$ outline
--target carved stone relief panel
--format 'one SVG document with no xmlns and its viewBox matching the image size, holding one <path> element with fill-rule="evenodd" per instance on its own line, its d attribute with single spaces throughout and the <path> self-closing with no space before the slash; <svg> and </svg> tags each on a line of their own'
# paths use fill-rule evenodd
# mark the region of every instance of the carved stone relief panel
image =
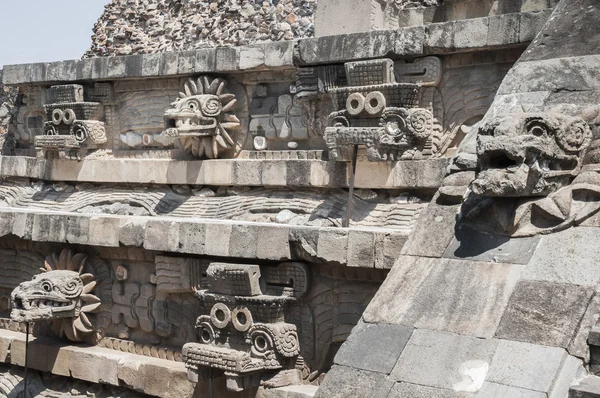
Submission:
<svg viewBox="0 0 600 398">
<path fill-rule="evenodd" d="M 259 382 L 274 387 L 292 383 L 311 382 L 330 367 L 337 348 L 347 337 L 360 318 L 361 314 L 384 277 L 384 273 L 367 272 L 362 275 L 360 270 L 350 270 L 350 276 L 326 265 L 314 269 L 307 264 L 295 262 L 286 262 L 274 265 L 211 263 L 206 272 L 206 286 L 195 294 L 202 301 L 201 314 L 196 321 L 197 335 L 196 342 L 188 343 L 183 347 L 183 357 L 189 371 L 188 375 L 191 381 L 200 382 L 210 376 L 214 378 L 225 376 L 229 390 L 238 391 L 256 386 Z M 369 281 L 369 276 L 377 282 Z"/>
<path fill-rule="evenodd" d="M 335 110 L 329 116 L 329 126 L 325 132 L 325 140 L 329 149 L 331 160 L 350 160 L 350 151 L 354 145 L 364 145 L 367 149 L 367 157 L 370 161 L 416 159 L 432 156 L 431 145 L 434 118 L 430 110 L 419 107 L 421 92 L 423 87 L 423 83 L 397 83 L 394 72 L 394 61 L 387 59 L 370 61 L 350 62 L 345 64 L 348 86 L 333 88 L 328 91 L 332 99 Z M 426 66 L 425 73 L 432 68 Z M 436 75 L 434 82 L 439 80 Z"/>
<path fill-rule="evenodd" d="M 16 123 L 16 130 L 15 139 L 18 144 L 23 147 L 27 147 L 33 143 L 35 137 L 44 133 L 44 124 L 47 119 L 46 113 L 42 105 L 42 101 L 43 93 L 41 87 L 27 87 L 22 89 L 21 104 L 19 106 Z"/>
<path fill-rule="evenodd" d="M 290 93 L 290 84 L 260 84 L 255 87 L 253 99 L 250 104 L 250 112 L 251 118 L 249 130 L 253 138 L 253 149 L 257 150 L 274 149 L 294 149 L 308 146 L 309 134 L 302 108 L 297 96 Z"/>
<path fill-rule="evenodd" d="M 90 149 L 98 148 L 107 142 L 105 124 L 102 120 L 104 116 L 102 104 L 98 102 L 84 101 L 84 87 L 76 84 L 69 85 L 59 85 L 50 87 L 46 92 L 47 102 L 44 106 L 47 121 L 43 124 L 44 134 L 35 137 L 35 146 L 41 155 L 45 155 L 48 150 L 54 150 L 61 152 L 77 152 L 80 148 L 85 152 Z"/>
</svg>

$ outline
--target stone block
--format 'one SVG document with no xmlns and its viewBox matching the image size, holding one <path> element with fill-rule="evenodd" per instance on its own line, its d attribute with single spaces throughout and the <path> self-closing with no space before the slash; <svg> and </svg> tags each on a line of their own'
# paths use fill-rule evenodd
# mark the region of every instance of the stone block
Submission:
<svg viewBox="0 0 600 398">
<path fill-rule="evenodd" d="M 485 234 L 462 225 L 455 229 L 455 237 L 446 250 L 443 256 L 447 258 L 467 259 L 502 263 L 527 264 L 533 255 L 540 240 L 540 236 L 524 238 L 516 238 L 512 239 L 505 237 Z"/>
<path fill-rule="evenodd" d="M 154 250 L 175 251 L 179 246 L 179 227 L 177 222 L 164 220 L 149 220 L 146 225 L 144 240 L 144 248 L 148 250 Z"/>
<path fill-rule="evenodd" d="M 472 394 L 464 392 L 453 391 L 453 390 L 425 386 L 402 382 L 404 383 L 396 383 L 386 398 L 464 398 L 468 398 L 472 397 Z"/>
<path fill-rule="evenodd" d="M 178 71 L 179 59 L 179 53 L 175 52 L 162 52 L 161 55 L 161 61 L 160 74 L 164 76 L 172 75 L 176 75 Z"/>
<path fill-rule="evenodd" d="M 593 328 L 598 320 L 598 309 L 600 309 L 600 296 L 597 291 L 593 296 L 580 323 L 575 336 L 570 342 L 567 348 L 568 354 L 581 358 L 589 358 L 590 354 L 590 345 L 600 345 L 598 339 L 597 328 Z"/>
<path fill-rule="evenodd" d="M 454 232 L 457 214 L 460 208 L 460 205 L 440 205 L 435 202 L 435 196 L 431 203 L 421 212 L 414 228 L 403 248 L 401 253 L 407 255 L 434 257 L 441 257 L 454 238 Z"/>
<path fill-rule="evenodd" d="M 552 387 L 548 395 L 549 398 L 563 398 L 568 396 L 570 389 L 572 383 L 585 377 L 589 373 L 584 367 L 582 360 L 569 355 L 568 354 L 557 374 L 555 375 Z"/>
<path fill-rule="evenodd" d="M 397 324 L 429 329 L 442 330 L 488 338 L 493 336 L 521 271 L 518 266 L 478 262 L 402 256 L 398 260 L 362 316 L 366 322 Z"/>
<path fill-rule="evenodd" d="M 573 337 L 590 301 L 593 291 L 580 286 L 536 281 L 520 281 L 516 286 L 496 332 L 496 337 L 505 339 L 550 346 L 567 347 Z"/>
<path fill-rule="evenodd" d="M 600 398 L 600 377 L 592 375 L 590 375 L 576 381 L 571 387 L 569 393 L 568 398 Z"/>
<path fill-rule="evenodd" d="M 519 42 L 520 16 L 517 12 L 512 14 L 505 14 L 489 17 L 487 41 L 487 46 L 504 46 L 517 43 Z"/>
<path fill-rule="evenodd" d="M 118 362 L 118 377 L 120 384 L 137 391 L 143 391 L 144 387 L 145 377 L 143 363 L 139 358 L 132 356 L 125 356 Z"/>
<path fill-rule="evenodd" d="M 146 224 L 148 220 L 142 219 L 129 218 L 125 218 L 120 221 L 119 234 L 119 240 L 120 244 L 125 246 L 142 247 L 144 242 Z"/>
<path fill-rule="evenodd" d="M 156 53 L 152 54 L 144 54 L 142 60 L 142 76 L 159 76 L 160 72 L 161 64 L 161 53 Z"/>
<path fill-rule="evenodd" d="M 353 329 L 352 333 L 339 350 L 335 357 L 334 362 L 339 365 L 343 365 L 359 369 L 388 374 L 391 372 L 410 337 L 413 331 L 412 328 L 400 325 L 372 324 L 362 323 Z"/>
<path fill-rule="evenodd" d="M 92 59 L 92 79 L 96 80 L 105 78 L 108 74 L 108 68 L 109 70 L 108 62 L 110 57 L 98 57 Z"/>
<path fill-rule="evenodd" d="M 32 240 L 42 242 L 66 242 L 66 215 L 61 215 L 45 214 L 41 214 L 35 214 L 34 217 L 32 233 Z"/>
<path fill-rule="evenodd" d="M 119 232 L 120 222 L 119 218 L 115 218 L 105 216 L 101 217 L 89 217 L 89 228 L 88 243 L 96 246 L 119 247 Z"/>
<path fill-rule="evenodd" d="M 194 66 L 194 73 L 202 73 L 211 72 L 215 70 L 215 50 L 211 49 L 200 49 L 196 51 Z"/>
<path fill-rule="evenodd" d="M 351 229 L 348 233 L 348 245 L 347 262 L 349 267 L 375 268 L 375 233 L 370 231 L 360 231 Z"/>
<path fill-rule="evenodd" d="M 536 36 L 541 30 L 544 24 L 547 20 L 550 15 L 551 11 L 547 9 L 546 11 L 528 12 L 524 12 L 519 14 L 519 42 L 528 42 L 533 41 Z"/>
<path fill-rule="evenodd" d="M 256 257 L 260 259 L 273 260 L 286 260 L 291 258 L 291 255 L 289 239 L 289 228 L 282 226 L 261 225 L 258 226 L 257 239 L 255 243 L 256 247 Z"/>
<path fill-rule="evenodd" d="M 490 339 L 480 339 L 443 332 L 428 330 L 415 330 L 399 359 L 390 376 L 394 380 L 464 392 L 477 391 L 484 382 L 488 368 L 497 346 L 498 341 Z"/>
<path fill-rule="evenodd" d="M 178 251 L 186 253 L 201 254 L 205 254 L 206 229 L 205 224 L 199 223 L 191 223 L 183 222 L 179 224 L 179 246 Z"/>
<path fill-rule="evenodd" d="M 257 186 L 261 186 L 262 176 L 262 161 L 255 161 L 249 160 L 247 161 L 237 161 L 233 163 L 232 171 L 232 175 L 233 181 L 236 185 Z"/>
<path fill-rule="evenodd" d="M 262 161 L 262 178 L 261 183 L 265 186 L 283 186 L 287 185 L 287 162 L 283 161 Z"/>
<path fill-rule="evenodd" d="M 585 286 L 595 286 L 600 278 L 597 265 L 597 260 L 600 256 L 600 247 L 597 243 L 600 239 L 600 228 L 585 228 L 578 227 L 542 236 L 538 246 L 523 274 L 523 278 L 527 279 L 574 284 Z"/>
<path fill-rule="evenodd" d="M 64 349 L 70 350 L 69 359 L 71 376 L 77 379 L 88 381 L 94 383 L 99 383 L 115 385 L 119 385 L 118 374 L 118 363 L 121 357 L 121 353 L 109 351 L 110 350 L 93 347 L 78 347 L 72 346 Z"/>
<path fill-rule="evenodd" d="M 315 16 L 315 36 L 318 37 L 359 32 L 368 32 L 371 27 L 371 15 L 373 6 L 369 0 L 359 0 L 354 2 L 352 7 L 348 7 L 346 3 L 333 0 L 323 0 L 318 5 L 318 11 Z"/>
<path fill-rule="evenodd" d="M 310 398 L 314 397 L 318 389 L 318 386 L 308 385 L 290 385 L 290 386 L 268 389 L 263 389 L 261 398 Z"/>
<path fill-rule="evenodd" d="M 239 69 L 240 55 L 239 48 L 229 47 L 218 47 L 214 50 L 216 51 L 215 72 L 235 71 Z"/>
<path fill-rule="evenodd" d="M 90 219 L 88 216 L 68 215 L 66 218 L 66 239 L 69 243 L 74 244 L 87 244 L 89 239 L 89 235 Z"/>
<path fill-rule="evenodd" d="M 256 256 L 258 238 L 259 226 L 248 224 L 233 224 L 231 227 L 231 233 L 229 237 L 229 256 L 233 257 L 248 258 L 255 258 Z"/>
<path fill-rule="evenodd" d="M 108 66 L 107 73 L 105 77 L 112 78 L 122 78 L 127 76 L 127 61 L 129 57 L 108 57 Z"/>
<path fill-rule="evenodd" d="M 317 256 L 327 262 L 333 262 L 341 264 L 345 264 L 347 260 L 348 235 L 346 231 L 333 228 L 323 228 L 319 230 L 319 235 L 317 249 Z"/>
<path fill-rule="evenodd" d="M 265 43 L 265 66 L 270 67 L 274 67 L 293 66 L 293 50 L 295 45 L 295 41 L 281 41 L 279 42 Z"/>
<path fill-rule="evenodd" d="M 229 160 L 213 160 L 204 163 L 204 184 L 209 185 L 226 185 L 224 186 L 230 185 L 234 182 L 232 177 L 233 175 L 232 170 L 233 166 L 233 162 Z"/>
<path fill-rule="evenodd" d="M 145 361 L 143 366 L 144 380 L 144 387 L 143 392 L 147 394 L 169 398 L 185 397 L 192 396 L 193 392 L 193 384 L 187 380 L 187 372 L 183 363 L 156 359 L 152 361 Z"/>
<path fill-rule="evenodd" d="M 252 45 L 241 47 L 240 50 L 239 68 L 242 70 L 253 69 L 265 64 L 265 46 L 262 44 L 258 44 L 256 45 Z"/>
<path fill-rule="evenodd" d="M 339 365 L 334 365 L 328 373 L 326 378 L 317 391 L 314 398 L 334 398 L 365 397 L 386 397 L 393 386 L 394 382 L 385 375 L 377 372 L 372 372 Z"/>
<path fill-rule="evenodd" d="M 195 73 L 196 51 L 184 51 L 179 53 L 177 73 L 183 75 L 191 74 Z"/>
<path fill-rule="evenodd" d="M 17 236 L 25 240 L 31 240 L 33 227 L 34 217 L 34 213 L 16 213 L 15 211 L 14 215 L 13 228 L 12 233 Z"/>
<path fill-rule="evenodd" d="M 486 381 L 538 391 L 545 393 L 549 392 L 557 372 L 565 358 L 567 354 L 563 349 L 555 347 L 548 347 L 526 343 L 506 340 L 500 340 L 493 358 Z"/>
<path fill-rule="evenodd" d="M 232 224 L 226 223 L 206 223 L 205 248 L 206 255 L 217 256 L 229 256 L 230 236 L 232 232 Z"/>
<path fill-rule="evenodd" d="M 14 214 L 15 213 L 5 212 L 0 212 L 0 237 L 2 237 L 11 234 L 13 230 Z"/>
<path fill-rule="evenodd" d="M 490 18 L 474 18 L 472 19 L 454 21 L 454 35 L 453 46 L 456 48 L 463 49 L 482 48 L 487 45 L 489 22 Z"/>
<path fill-rule="evenodd" d="M 547 398 L 547 394 L 537 391 L 533 391 L 528 389 L 524 389 L 485 381 L 480 391 L 475 396 L 475 398 L 543 398 Z"/>
<path fill-rule="evenodd" d="M 399 233 L 377 233 L 375 236 L 375 268 L 384 269 L 391 269 L 396 261 L 401 255 L 401 251 L 407 239 L 407 236 Z"/>
</svg>

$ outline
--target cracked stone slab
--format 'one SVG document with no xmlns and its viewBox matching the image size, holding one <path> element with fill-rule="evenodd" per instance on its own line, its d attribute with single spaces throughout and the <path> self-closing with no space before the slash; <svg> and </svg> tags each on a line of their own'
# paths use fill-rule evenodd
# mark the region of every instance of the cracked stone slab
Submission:
<svg viewBox="0 0 600 398">
<path fill-rule="evenodd" d="M 496 332 L 498 338 L 550 346 L 567 347 L 576 331 L 593 294 L 593 290 L 576 285 L 553 283 L 538 281 L 520 281 L 516 286 Z"/>
<path fill-rule="evenodd" d="M 414 327 L 441 330 L 480 337 L 493 337 L 513 289 L 518 280 L 521 266 L 478 262 L 474 261 L 401 256 L 363 314 L 364 320 L 370 323 L 400 324 Z"/>
<path fill-rule="evenodd" d="M 315 394 L 315 398 L 333 398 L 364 397 L 386 397 L 390 391 L 394 383 L 387 375 L 380 373 L 356 369 L 346 366 L 334 365 L 328 373 L 323 383 Z"/>
<path fill-rule="evenodd" d="M 415 331 L 401 355 L 390 376 L 394 381 L 405 382 L 463 392 L 476 392 L 481 388 L 498 344 L 498 340 L 488 339 L 481 339 L 444 332 L 421 329 Z"/>
<path fill-rule="evenodd" d="M 350 336 L 342 346 L 338 352 L 334 360 L 335 364 L 350 366 L 355 368 L 389 374 L 392 370 L 410 337 L 413 330 L 412 328 L 400 325 L 372 324 L 361 323 L 355 328 Z"/>
</svg>

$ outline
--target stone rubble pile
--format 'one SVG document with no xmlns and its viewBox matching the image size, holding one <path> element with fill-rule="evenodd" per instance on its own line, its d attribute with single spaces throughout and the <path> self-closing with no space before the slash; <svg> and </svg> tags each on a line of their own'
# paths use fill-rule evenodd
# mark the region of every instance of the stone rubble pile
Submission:
<svg viewBox="0 0 600 398">
<path fill-rule="evenodd" d="M 100 56 L 125 55 L 187 50 L 220 46 L 239 46 L 257 42 L 287 40 L 310 37 L 314 35 L 314 17 L 317 0 L 214 0 L 210 1 L 190 0 L 112 0 L 105 8 L 104 13 L 95 25 L 91 48 L 85 53 L 84 58 Z"/>
</svg>

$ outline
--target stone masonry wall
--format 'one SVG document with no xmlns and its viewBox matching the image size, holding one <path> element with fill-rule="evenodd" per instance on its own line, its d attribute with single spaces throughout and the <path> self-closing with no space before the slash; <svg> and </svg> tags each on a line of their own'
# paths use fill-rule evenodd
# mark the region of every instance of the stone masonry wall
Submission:
<svg viewBox="0 0 600 398">
<path fill-rule="evenodd" d="M 105 11 L 94 27 L 91 47 L 83 57 L 139 54 L 208 48 L 225 45 L 239 46 L 257 42 L 288 40 L 312 37 L 314 32 L 314 17 L 317 0 L 217 0 L 209 1 L 191 0 L 187 1 L 171 0 L 113 0 L 105 7 Z"/>
</svg>

